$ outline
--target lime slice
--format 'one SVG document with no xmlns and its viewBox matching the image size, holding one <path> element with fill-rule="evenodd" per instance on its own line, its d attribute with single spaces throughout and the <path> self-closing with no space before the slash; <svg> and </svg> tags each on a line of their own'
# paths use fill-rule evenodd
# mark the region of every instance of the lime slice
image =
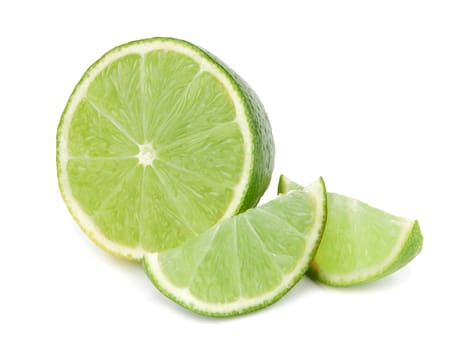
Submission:
<svg viewBox="0 0 475 350">
<path fill-rule="evenodd" d="M 88 69 L 74 90 L 62 115 L 57 134 L 57 167 L 60 190 L 73 217 L 92 240 L 104 249 L 116 255 L 134 260 L 140 260 L 144 253 L 162 251 L 176 246 L 206 230 L 220 220 L 255 206 L 268 185 L 273 167 L 274 148 L 271 130 L 263 107 L 254 93 L 236 74 L 208 53 L 185 41 L 167 38 L 154 38 L 129 43 L 112 49 Z"/>
<path fill-rule="evenodd" d="M 179 247 L 165 252 L 144 255 L 144 267 L 151 280 L 162 293 L 183 306 L 195 312 L 211 316 L 228 316 L 242 314 L 262 308 L 278 300 L 300 279 L 307 270 L 316 250 L 320 235 L 323 230 L 326 216 L 326 194 L 323 180 L 321 179 L 305 189 L 291 192 L 257 208 L 251 209 L 244 213 L 220 222 L 198 237 L 188 241 Z"/>
<path fill-rule="evenodd" d="M 396 271 L 406 265 L 421 251 L 423 238 L 417 221 L 398 217 L 384 212 L 357 200 L 333 193 L 328 193 L 328 217 L 324 233 L 318 250 L 309 270 L 310 277 L 317 279 L 327 284 L 337 286 L 349 286 L 377 279 Z M 294 183 L 282 175 L 279 182 L 279 193 L 284 193 L 301 188 L 298 184 Z"/>
</svg>

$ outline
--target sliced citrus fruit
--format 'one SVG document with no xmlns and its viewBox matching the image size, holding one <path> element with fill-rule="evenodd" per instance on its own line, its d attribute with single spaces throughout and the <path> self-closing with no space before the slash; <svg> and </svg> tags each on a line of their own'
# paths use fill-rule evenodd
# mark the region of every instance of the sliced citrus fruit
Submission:
<svg viewBox="0 0 475 350">
<path fill-rule="evenodd" d="M 104 249 L 116 255 L 134 260 L 140 260 L 144 253 L 162 251 L 176 246 L 206 230 L 220 220 L 255 206 L 268 185 L 273 167 L 274 148 L 271 130 L 264 108 L 255 94 L 240 77 L 204 50 L 184 41 L 168 38 L 153 38 L 133 42 L 117 47 L 108 52 L 88 69 L 74 90 L 63 113 L 57 132 L 57 168 L 60 191 L 73 217 L 92 240 Z"/>
<path fill-rule="evenodd" d="M 278 300 L 300 279 L 307 270 L 316 250 L 326 217 L 326 194 L 323 180 L 320 179 L 305 189 L 291 192 L 261 206 L 219 222 L 200 236 L 187 241 L 182 246 L 159 253 L 144 255 L 144 267 L 151 280 L 162 293 L 183 306 L 198 313 L 213 316 L 227 316 L 241 314 L 262 308 Z"/>
<path fill-rule="evenodd" d="M 309 276 L 330 285 L 339 286 L 347 286 L 375 280 L 396 271 L 404 266 L 409 262 L 421 251 L 423 239 L 417 219 L 411 220 L 392 215 L 370 206 L 358 200 L 333 193 L 328 193 L 328 213 L 326 227 L 320 244 L 309 270 Z M 285 193 L 303 188 L 282 175 L 279 182 L 279 193 Z"/>
</svg>

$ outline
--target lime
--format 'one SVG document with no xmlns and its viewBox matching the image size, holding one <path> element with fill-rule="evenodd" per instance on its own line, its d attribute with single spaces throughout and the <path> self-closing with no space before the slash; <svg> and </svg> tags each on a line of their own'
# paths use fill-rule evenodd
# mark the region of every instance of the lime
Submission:
<svg viewBox="0 0 475 350">
<path fill-rule="evenodd" d="M 57 171 L 60 190 L 70 212 L 86 234 L 103 249 L 121 257 L 139 261 L 146 252 L 158 252 L 175 247 L 206 230 L 217 222 L 256 205 L 269 183 L 273 167 L 274 147 L 271 130 L 264 108 L 255 94 L 240 77 L 209 53 L 187 42 L 169 38 L 153 38 L 133 42 L 117 47 L 108 52 L 88 69 L 74 90 L 64 110 L 57 132 Z"/>
<path fill-rule="evenodd" d="M 257 208 L 219 222 L 201 235 L 185 242 L 182 246 L 163 252 L 144 255 L 144 267 L 151 280 L 162 293 L 183 306 L 195 312 L 211 316 L 228 316 L 242 314 L 262 308 L 278 300 L 300 279 L 307 270 L 316 250 L 326 217 L 326 193 L 323 180 L 321 179 L 304 189 L 293 191 Z"/>
<path fill-rule="evenodd" d="M 328 215 L 325 230 L 319 247 L 309 270 L 310 277 L 335 286 L 349 286 L 377 279 L 396 271 L 406 265 L 421 251 L 423 238 L 417 221 L 403 218 L 392 215 L 370 206 L 358 200 L 333 193 L 327 193 Z M 279 182 L 279 193 L 285 193 L 302 187 L 282 175 Z"/>
</svg>

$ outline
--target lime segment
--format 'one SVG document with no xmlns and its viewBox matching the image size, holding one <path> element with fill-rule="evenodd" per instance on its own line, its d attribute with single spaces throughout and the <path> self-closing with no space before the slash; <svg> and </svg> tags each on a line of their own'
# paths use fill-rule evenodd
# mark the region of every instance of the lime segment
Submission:
<svg viewBox="0 0 475 350">
<path fill-rule="evenodd" d="M 302 276 L 307 270 L 310 262 L 315 253 L 326 218 L 326 193 L 322 179 L 304 189 L 291 192 L 257 208 L 219 222 L 201 235 L 186 242 L 181 246 L 164 252 L 144 255 L 144 267 L 151 280 L 162 293 L 183 306 L 198 313 L 213 316 L 227 316 L 240 314 L 259 309 L 274 302 L 284 295 Z"/>
<path fill-rule="evenodd" d="M 422 235 L 417 221 L 403 218 L 392 215 L 370 206 L 358 200 L 333 193 L 328 193 L 328 218 L 323 237 L 309 271 L 310 276 L 330 285 L 345 286 L 357 284 L 377 279 L 389 274 L 401 268 L 411 261 L 422 249 Z M 279 183 L 279 193 L 285 193 L 302 187 L 281 175 Z"/>
</svg>

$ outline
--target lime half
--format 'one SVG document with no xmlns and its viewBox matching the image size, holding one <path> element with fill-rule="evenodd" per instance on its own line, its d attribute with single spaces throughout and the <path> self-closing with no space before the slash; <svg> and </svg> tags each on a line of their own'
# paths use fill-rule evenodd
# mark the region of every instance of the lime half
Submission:
<svg viewBox="0 0 475 350">
<path fill-rule="evenodd" d="M 115 48 L 108 52 L 88 69 L 74 90 L 65 108 L 57 131 L 57 169 L 60 191 L 73 217 L 92 240 L 104 249 L 121 257 L 139 261 L 144 253 L 161 251 L 175 247 L 206 230 L 220 220 L 255 206 L 268 185 L 273 167 L 274 147 L 270 126 L 263 107 L 254 93 L 241 78 L 207 52 L 187 42 L 169 38 L 154 38 L 129 43 Z"/>
<path fill-rule="evenodd" d="M 293 191 L 259 207 L 220 222 L 201 235 L 186 242 L 180 247 L 163 252 L 144 255 L 144 267 L 151 280 L 162 293 L 183 306 L 198 313 L 213 316 L 228 316 L 241 314 L 262 308 L 278 300 L 300 279 L 307 270 L 316 250 L 326 220 L 326 193 L 322 179 L 304 189 Z"/>
<path fill-rule="evenodd" d="M 417 221 L 403 218 L 392 215 L 370 206 L 358 200 L 333 193 L 328 193 L 328 218 L 323 237 L 309 271 L 309 276 L 330 285 L 341 286 L 353 285 L 377 279 L 389 274 L 403 267 L 409 262 L 421 251 L 423 238 Z M 279 193 L 284 193 L 302 188 L 282 175 L 279 182 Z"/>
</svg>

